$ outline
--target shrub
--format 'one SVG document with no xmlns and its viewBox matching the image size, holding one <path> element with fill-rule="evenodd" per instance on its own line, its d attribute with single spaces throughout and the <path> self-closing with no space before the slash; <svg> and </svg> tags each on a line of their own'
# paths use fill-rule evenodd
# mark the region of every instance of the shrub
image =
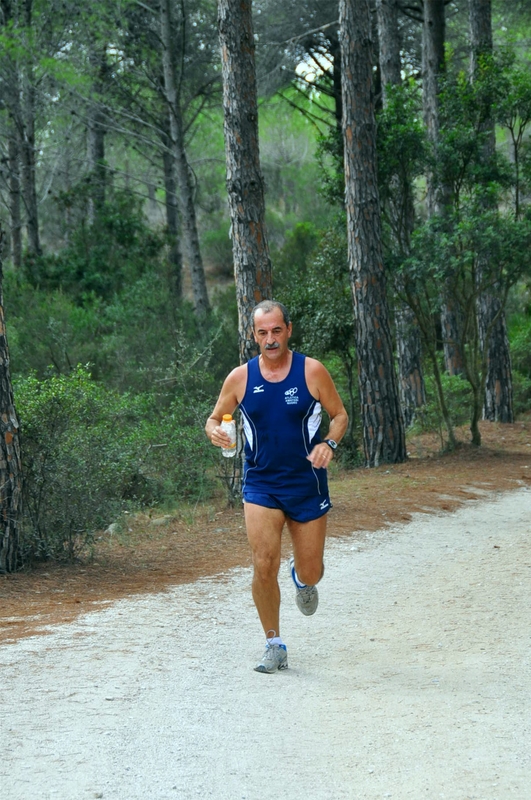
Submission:
<svg viewBox="0 0 531 800">
<path fill-rule="evenodd" d="M 202 429 L 206 412 L 203 404 L 186 402 L 179 398 L 165 405 L 165 398 L 153 394 L 121 395 L 94 382 L 86 369 L 79 367 L 71 374 L 39 381 L 33 376 L 20 381 L 14 387 L 20 421 L 24 482 L 22 557 L 25 562 L 34 559 L 71 559 L 85 552 L 93 544 L 95 532 L 106 527 L 126 508 L 134 509 L 146 504 L 175 502 L 180 499 L 195 500 L 205 496 L 210 488 L 207 468 L 211 450 Z"/>
<path fill-rule="evenodd" d="M 453 428 L 463 425 L 470 421 L 471 397 L 471 389 L 469 383 L 460 376 L 452 376 L 442 372 L 441 378 L 444 395 Z M 425 405 L 417 410 L 416 416 L 411 430 L 413 434 L 421 432 L 438 432 L 441 442 L 441 446 L 444 446 L 444 422 L 441 413 L 434 379 L 432 375 L 425 375 L 425 384 L 427 401 Z"/>
<path fill-rule="evenodd" d="M 205 232 L 202 238 L 202 249 L 205 261 L 210 267 L 211 273 L 217 277 L 232 278 L 234 274 L 232 244 L 229 232 L 229 224 L 216 229 Z"/>
<path fill-rule="evenodd" d="M 68 245 L 57 254 L 45 254 L 39 257 L 26 256 L 23 266 L 26 278 L 32 285 L 51 290 L 60 289 L 81 302 L 86 295 L 93 295 L 108 300 L 125 284 L 135 281 L 151 268 L 160 262 L 165 244 L 164 234 L 151 230 L 144 215 L 140 199 L 124 189 L 109 191 L 107 200 L 95 216 L 93 224 L 87 224 L 86 213 L 80 214 L 79 226 L 71 233 Z M 87 199 L 86 192 L 78 187 L 60 198 L 65 208 L 69 202 L 85 210 Z"/>
<path fill-rule="evenodd" d="M 517 370 L 513 370 L 512 378 L 513 388 L 513 407 L 515 418 L 531 409 L 531 378 L 527 375 L 523 374 Z"/>
</svg>

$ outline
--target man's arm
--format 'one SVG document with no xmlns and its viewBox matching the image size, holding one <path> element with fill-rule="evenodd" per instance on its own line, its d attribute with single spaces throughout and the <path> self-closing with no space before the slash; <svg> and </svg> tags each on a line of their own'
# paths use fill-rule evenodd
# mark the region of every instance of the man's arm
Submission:
<svg viewBox="0 0 531 800">
<path fill-rule="evenodd" d="M 213 411 L 206 423 L 205 429 L 206 434 L 214 446 L 223 447 L 229 447 L 231 443 L 227 433 L 220 427 L 224 414 L 233 414 L 240 401 L 242 400 L 245 391 L 247 376 L 247 366 L 243 365 L 233 370 L 226 379 L 224 383 Z"/>
<path fill-rule="evenodd" d="M 328 370 L 316 359 L 306 358 L 306 379 L 308 387 L 313 396 L 317 398 L 331 419 L 328 432 L 324 438 L 331 439 L 339 443 L 345 434 L 348 426 L 348 415 Z M 315 467 L 320 468 L 328 466 L 333 456 L 333 451 L 326 442 L 322 442 L 314 447 L 308 457 Z"/>
</svg>

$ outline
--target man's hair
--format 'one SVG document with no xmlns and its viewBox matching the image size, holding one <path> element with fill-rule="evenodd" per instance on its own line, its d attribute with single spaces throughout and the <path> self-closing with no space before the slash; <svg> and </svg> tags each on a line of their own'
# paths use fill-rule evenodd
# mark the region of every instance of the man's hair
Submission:
<svg viewBox="0 0 531 800">
<path fill-rule="evenodd" d="M 255 327 L 255 313 L 260 310 L 265 313 L 269 313 L 275 309 L 279 309 L 283 316 L 284 322 L 288 327 L 291 321 L 289 313 L 286 307 L 280 302 L 272 300 L 264 300 L 255 306 L 252 311 L 251 318 L 253 331 Z"/>
</svg>

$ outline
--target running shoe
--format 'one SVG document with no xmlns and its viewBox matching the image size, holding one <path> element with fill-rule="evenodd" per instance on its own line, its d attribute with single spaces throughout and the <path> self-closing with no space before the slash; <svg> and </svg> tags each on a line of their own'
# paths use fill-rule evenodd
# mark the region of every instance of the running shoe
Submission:
<svg viewBox="0 0 531 800">
<path fill-rule="evenodd" d="M 263 673 L 273 673 L 279 670 L 283 670 L 288 668 L 287 653 L 287 649 L 285 645 L 271 644 L 268 639 L 264 654 L 261 660 L 254 669 L 258 672 Z"/>
<path fill-rule="evenodd" d="M 318 591 L 316 586 L 305 585 L 304 587 L 300 587 L 297 582 L 294 562 L 294 558 L 292 556 L 289 561 L 289 570 L 296 589 L 296 602 L 299 609 L 304 615 L 309 616 L 313 615 L 317 610 L 319 599 Z"/>
</svg>

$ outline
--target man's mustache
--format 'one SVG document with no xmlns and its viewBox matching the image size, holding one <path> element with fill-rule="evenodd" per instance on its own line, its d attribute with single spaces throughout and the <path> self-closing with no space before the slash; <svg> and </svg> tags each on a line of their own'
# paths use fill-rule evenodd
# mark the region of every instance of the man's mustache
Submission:
<svg viewBox="0 0 531 800">
<path fill-rule="evenodd" d="M 268 344 L 265 345 L 265 349 L 268 350 L 278 349 L 279 345 L 279 343 L 275 342 L 274 343 Z"/>
</svg>

